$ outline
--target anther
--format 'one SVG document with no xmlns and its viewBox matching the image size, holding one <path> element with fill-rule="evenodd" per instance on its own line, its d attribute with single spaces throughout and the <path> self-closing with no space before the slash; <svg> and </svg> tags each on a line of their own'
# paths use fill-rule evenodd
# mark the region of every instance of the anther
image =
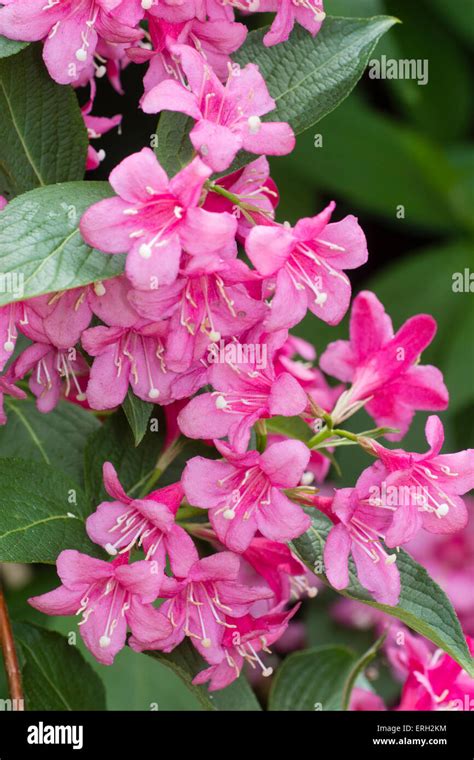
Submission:
<svg viewBox="0 0 474 760">
<path fill-rule="evenodd" d="M 152 255 L 152 250 L 150 245 L 144 243 L 144 244 L 140 245 L 139 250 L 139 255 L 143 258 L 147 259 L 151 257 Z"/>
<path fill-rule="evenodd" d="M 83 62 L 87 60 L 87 52 L 84 48 L 80 48 L 76 51 L 75 56 L 78 61 Z"/>
<path fill-rule="evenodd" d="M 256 115 L 253 115 L 248 118 L 247 123 L 251 134 L 256 134 L 260 131 L 261 125 L 261 121 L 260 117 Z"/>
</svg>

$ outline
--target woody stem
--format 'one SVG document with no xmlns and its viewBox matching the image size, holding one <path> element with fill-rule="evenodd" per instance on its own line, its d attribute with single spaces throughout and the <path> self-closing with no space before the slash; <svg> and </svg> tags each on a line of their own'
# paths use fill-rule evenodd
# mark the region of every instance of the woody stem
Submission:
<svg viewBox="0 0 474 760">
<path fill-rule="evenodd" d="M 0 647 L 2 651 L 5 669 L 7 677 L 9 692 L 13 705 L 13 710 L 23 710 L 23 692 L 21 680 L 21 674 L 18 661 L 13 634 L 9 617 L 8 610 L 2 587 L 0 586 Z"/>
</svg>

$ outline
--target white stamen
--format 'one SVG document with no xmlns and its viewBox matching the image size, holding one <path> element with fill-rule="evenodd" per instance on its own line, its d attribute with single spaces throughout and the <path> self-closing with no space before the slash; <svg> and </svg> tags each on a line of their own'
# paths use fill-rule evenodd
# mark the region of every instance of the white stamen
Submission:
<svg viewBox="0 0 474 760">
<path fill-rule="evenodd" d="M 158 398 L 160 394 L 159 390 L 156 388 L 152 387 L 151 389 L 150 387 L 149 395 L 148 393 L 149 398 L 154 399 Z"/>
<path fill-rule="evenodd" d="M 212 645 L 212 643 L 210 639 L 208 638 L 203 638 L 201 641 L 201 645 L 206 649 L 211 647 Z"/>
<path fill-rule="evenodd" d="M 387 557 L 385 559 L 385 563 L 386 565 L 390 565 L 396 563 L 397 559 L 397 555 L 395 554 L 390 554 L 392 555 L 387 555 Z"/>
<path fill-rule="evenodd" d="M 221 333 L 217 331 L 213 330 L 209 333 L 209 337 L 211 341 L 216 342 L 220 340 L 221 338 Z"/>
<path fill-rule="evenodd" d="M 147 244 L 142 244 L 139 248 L 139 255 L 144 258 L 147 259 L 151 257 L 152 255 L 152 251 L 151 247 Z"/>
<path fill-rule="evenodd" d="M 106 67 L 102 65 L 97 67 L 95 71 L 95 76 L 98 78 L 102 78 L 105 76 L 106 72 Z"/>
<path fill-rule="evenodd" d="M 179 206 L 175 206 L 173 210 L 173 212 L 177 219 L 181 219 L 183 215 L 183 208 Z"/>
<path fill-rule="evenodd" d="M 227 520 L 233 520 L 235 517 L 235 511 L 231 509 L 226 509 L 223 513 L 223 517 Z"/>
<path fill-rule="evenodd" d="M 307 471 L 305 472 L 304 472 L 301 479 L 301 483 L 304 485 L 311 485 L 314 481 L 314 475 L 311 471 Z"/>
<path fill-rule="evenodd" d="M 4 344 L 4 350 L 9 353 L 13 352 L 14 348 L 15 347 L 13 342 L 11 340 L 7 340 Z"/>
<path fill-rule="evenodd" d="M 153 0 L 141 0 L 141 7 L 145 10 L 149 10 L 153 5 Z"/>
<path fill-rule="evenodd" d="M 78 61 L 83 62 L 87 60 L 87 52 L 84 48 L 80 48 L 76 51 L 75 56 Z"/>
<path fill-rule="evenodd" d="M 247 121 L 250 133 L 252 134 L 256 134 L 260 131 L 261 125 L 261 121 L 260 117 L 256 115 L 253 115 L 249 117 Z"/>
<path fill-rule="evenodd" d="M 447 515 L 449 512 L 449 505 L 446 503 L 441 503 L 437 509 L 436 512 L 439 517 L 443 517 Z"/>
<path fill-rule="evenodd" d="M 101 637 L 99 641 L 99 644 L 101 648 L 108 648 L 106 647 L 110 646 L 111 640 L 109 637 L 104 635 L 104 636 Z"/>
<path fill-rule="evenodd" d="M 104 296 L 106 293 L 106 289 L 102 282 L 99 281 L 94 284 L 94 290 L 95 294 L 99 297 Z"/>
<path fill-rule="evenodd" d="M 117 553 L 117 551 L 113 545 L 109 543 L 107 543 L 104 547 L 108 554 L 112 555 L 110 556 L 115 556 Z"/>
<path fill-rule="evenodd" d="M 225 408 L 226 408 L 227 404 L 225 397 L 221 395 L 220 395 L 215 399 L 215 404 L 216 408 L 221 410 Z"/>
</svg>

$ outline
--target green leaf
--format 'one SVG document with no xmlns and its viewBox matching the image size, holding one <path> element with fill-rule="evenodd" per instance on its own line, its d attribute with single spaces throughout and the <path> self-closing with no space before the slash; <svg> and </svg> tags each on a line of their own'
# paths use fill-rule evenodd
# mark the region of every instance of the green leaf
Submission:
<svg viewBox="0 0 474 760">
<path fill-rule="evenodd" d="M 469 674 L 474 675 L 474 662 L 469 653 L 460 624 L 449 600 L 445 593 L 430 577 L 424 568 L 416 563 L 405 551 L 399 551 L 397 562 L 401 580 L 401 593 L 398 605 L 393 607 L 375 602 L 365 589 L 358 582 L 354 566 L 350 562 L 350 583 L 347 589 L 339 593 L 348 598 L 357 600 L 397 618 L 408 626 L 440 647 L 461 665 Z M 313 509 L 306 511 L 311 518 L 313 524 L 308 531 L 292 543 L 300 559 L 313 571 L 318 565 L 323 566 L 323 551 L 327 536 L 333 525 L 325 515 Z M 322 580 L 329 583 L 324 575 L 319 574 Z"/>
<path fill-rule="evenodd" d="M 460 38 L 464 40 L 472 46 L 474 46 L 474 13 L 472 0 L 458 0 L 454 3 L 447 3 L 446 0 L 429 0 L 429 3 L 443 21 L 444 21 L 457 33 Z"/>
<path fill-rule="evenodd" d="M 285 44 L 266 48 L 261 40 L 268 29 L 255 30 L 248 35 L 245 43 L 234 56 L 234 60 L 243 66 L 250 62 L 257 64 L 266 81 L 270 93 L 276 102 L 276 108 L 265 118 L 271 121 L 288 121 L 297 134 L 307 129 L 332 111 L 347 97 L 362 75 L 366 65 L 379 39 L 398 20 L 392 17 L 380 16 L 366 19 L 333 18 L 327 17 L 317 38 L 313 38 L 308 32 L 299 26 L 295 27 L 289 39 Z M 167 171 L 174 174 L 191 159 L 192 147 L 187 135 L 193 122 L 184 116 L 175 114 L 161 114 L 158 129 L 158 158 Z M 255 157 L 241 153 L 229 171 L 244 165 Z"/>
<path fill-rule="evenodd" d="M 105 691 L 101 680 L 75 646 L 69 644 L 64 636 L 30 624 L 20 623 L 14 625 L 14 635 L 22 656 L 22 679 L 27 711 L 71 711 L 106 710 Z"/>
<path fill-rule="evenodd" d="M 362 656 L 357 659 L 350 671 L 344 685 L 342 696 L 342 709 L 347 710 L 349 709 L 350 700 L 353 688 L 361 677 L 362 677 L 366 669 L 378 653 L 387 635 L 383 634 Z"/>
<path fill-rule="evenodd" d="M 4 402 L 8 418 L 8 424 L 0 428 L 0 458 L 10 457 L 41 462 L 53 466 L 81 483 L 83 477 L 82 466 L 83 454 L 87 439 L 94 431 L 101 427 L 100 423 L 94 415 L 71 403 L 60 401 L 57 407 L 48 416 L 38 411 L 33 400 L 19 401 L 6 396 Z"/>
<path fill-rule="evenodd" d="M 265 422 L 268 432 L 293 438 L 307 443 L 314 434 L 309 426 L 299 417 L 289 417 L 275 416 Z"/>
<path fill-rule="evenodd" d="M 66 290 L 118 275 L 124 270 L 124 256 L 103 254 L 85 244 L 80 235 L 78 227 L 81 216 L 88 207 L 111 194 L 110 186 L 103 182 L 71 182 L 33 190 L 15 199 L 3 210 L 0 234 L 0 272 L 11 273 L 20 277 L 24 288 L 22 298 L 29 298 L 58 290 Z M 11 293 L 0 293 L 0 306 L 13 301 Z"/>
<path fill-rule="evenodd" d="M 439 231 L 452 231 L 462 225 L 467 226 L 464 209 L 460 209 L 455 195 L 461 178 L 444 153 L 435 142 L 369 107 L 354 93 L 341 107 L 327 117 L 319 128 L 324 147 L 314 148 L 314 135 L 309 131 L 298 138 L 296 148 L 290 157 L 283 157 L 278 161 L 312 182 L 314 187 L 322 189 L 353 205 L 360 211 L 364 210 L 384 217 L 399 229 L 416 228 Z M 404 206 L 404 218 L 396 218 L 400 206 Z"/>
<path fill-rule="evenodd" d="M 283 45 L 265 47 L 262 42 L 266 29 L 251 32 L 234 58 L 241 65 L 251 62 L 258 65 L 278 108 L 266 117 L 272 121 L 288 121 L 297 134 L 309 128 L 337 107 L 357 84 L 378 41 L 398 20 L 392 17 L 381 16 L 367 19 L 339 18 L 327 17 L 317 37 L 313 37 L 299 25 L 295 27 L 288 41 Z"/>
<path fill-rule="evenodd" d="M 87 133 L 73 88 L 59 86 L 53 81 L 46 70 L 42 60 L 40 46 L 30 46 L 17 55 L 0 60 L 0 195 L 14 196 L 37 187 L 64 181 L 81 179 L 84 175 L 88 142 Z"/>
<path fill-rule="evenodd" d="M 140 399 L 130 390 L 129 390 L 126 398 L 122 405 L 123 410 L 133 433 L 135 442 L 135 447 L 139 445 L 147 431 L 150 417 L 153 410 L 153 404 L 144 401 Z"/>
<path fill-rule="evenodd" d="M 86 493 L 93 507 L 110 498 L 103 487 L 102 478 L 102 469 L 104 462 L 108 461 L 112 463 L 117 470 L 121 483 L 126 491 L 131 491 L 136 498 L 139 494 L 139 484 L 144 484 L 151 473 L 162 449 L 164 438 L 164 425 L 161 416 L 158 420 L 158 432 L 149 430 L 144 437 L 139 445 L 135 446 L 134 437 L 124 414 L 120 412 L 109 417 L 101 428 L 91 436 L 86 446 L 84 456 L 84 472 Z"/>
<path fill-rule="evenodd" d="M 17 459 L 0 459 L 0 562 L 35 563 L 54 563 L 60 552 L 65 549 L 75 549 L 96 556 L 102 556 L 102 552 L 87 537 L 84 524 L 87 513 L 85 496 L 74 481 L 44 463 L 28 462 Z"/>
<path fill-rule="evenodd" d="M 3 36 L 0 36 L 0 58 L 5 58 L 10 56 L 15 55 L 30 44 L 27 42 L 12 40 Z"/>
<path fill-rule="evenodd" d="M 212 711 L 226 710 L 233 711 L 259 711 L 261 708 L 253 692 L 243 674 L 229 686 L 222 690 L 209 693 L 206 687 L 193 685 L 192 680 L 197 674 L 208 666 L 189 642 L 185 640 L 179 647 L 168 655 L 158 651 L 148 651 L 144 653 L 154 658 L 171 669 L 179 676 L 205 709 Z"/>
<path fill-rule="evenodd" d="M 341 646 L 325 646 L 294 653 L 287 657 L 277 671 L 270 694 L 269 707 L 270 711 L 308 711 L 321 710 L 326 711 L 342 709 L 344 690 L 356 662 L 355 654 L 349 649 Z"/>
</svg>

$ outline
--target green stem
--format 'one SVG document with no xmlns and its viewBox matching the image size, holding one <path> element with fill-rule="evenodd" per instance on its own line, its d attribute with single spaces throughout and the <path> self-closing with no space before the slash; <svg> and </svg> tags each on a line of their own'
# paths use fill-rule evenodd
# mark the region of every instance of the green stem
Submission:
<svg viewBox="0 0 474 760">
<path fill-rule="evenodd" d="M 167 468 L 182 451 L 186 444 L 186 440 L 180 437 L 163 452 L 159 458 L 152 473 L 146 481 L 141 491 L 140 496 L 142 498 L 149 493 L 152 488 L 156 484 L 163 473 Z"/>
<path fill-rule="evenodd" d="M 255 425 L 256 439 L 256 447 L 258 452 L 262 453 L 265 451 L 267 443 L 267 433 L 266 424 L 265 420 L 258 420 Z"/>
<path fill-rule="evenodd" d="M 358 435 L 345 430 L 339 429 L 329 429 L 325 428 L 310 439 L 307 444 L 309 448 L 313 449 L 320 444 L 326 440 L 335 436 L 336 436 L 350 440 L 358 444 L 359 440 Z"/>
</svg>

